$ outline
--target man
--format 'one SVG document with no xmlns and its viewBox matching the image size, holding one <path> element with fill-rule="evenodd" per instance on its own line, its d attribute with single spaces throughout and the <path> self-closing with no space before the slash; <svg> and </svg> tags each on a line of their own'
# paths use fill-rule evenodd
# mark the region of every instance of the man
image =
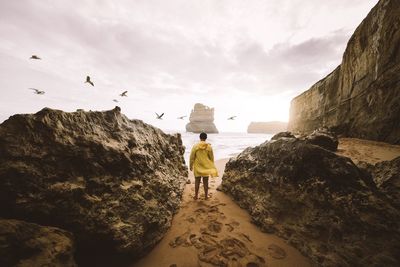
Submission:
<svg viewBox="0 0 400 267">
<path fill-rule="evenodd" d="M 201 178 L 203 178 L 203 183 L 205 195 L 205 199 L 208 199 L 208 182 L 209 176 L 213 177 L 217 177 L 218 173 L 214 163 L 214 157 L 212 148 L 210 143 L 206 143 L 207 134 L 203 132 L 200 135 L 200 142 L 193 146 L 190 157 L 190 171 L 194 171 L 195 181 L 195 195 L 194 197 L 195 201 L 198 197 L 198 194 Z"/>
</svg>

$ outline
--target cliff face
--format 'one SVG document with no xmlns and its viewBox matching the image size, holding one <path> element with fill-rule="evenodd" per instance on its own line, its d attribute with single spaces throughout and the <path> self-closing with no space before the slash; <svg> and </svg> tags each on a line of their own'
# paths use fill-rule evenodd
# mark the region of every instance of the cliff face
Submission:
<svg viewBox="0 0 400 267">
<path fill-rule="evenodd" d="M 247 132 L 250 133 L 261 133 L 272 134 L 280 132 L 286 131 L 287 127 L 287 123 L 285 122 L 274 121 L 270 122 L 251 122 L 248 127 Z"/>
<path fill-rule="evenodd" d="M 380 0 L 356 30 L 347 45 L 341 65 L 325 78 L 315 84 L 307 91 L 293 99 L 291 104 L 288 130 L 298 132 L 309 132 L 320 127 L 328 127 L 340 134 L 348 136 L 389 142 L 396 144 L 400 144 L 400 80 L 399 76 L 400 70 L 400 0 Z"/>
<path fill-rule="evenodd" d="M 218 133 L 218 131 L 214 123 L 214 108 L 210 108 L 202 104 L 198 103 L 196 103 L 193 110 L 191 112 L 189 120 L 190 121 L 186 126 L 186 131 L 188 132 L 199 133 L 203 132 L 210 133 Z"/>
<path fill-rule="evenodd" d="M 83 256 L 90 257 L 93 265 L 95 259 L 101 261 L 115 256 L 122 257 L 140 256 L 159 241 L 170 226 L 173 214 L 177 210 L 187 176 L 187 168 L 184 163 L 184 150 L 180 135 L 166 135 L 160 130 L 139 120 L 130 120 L 121 113 L 117 106 L 114 110 L 102 112 L 76 112 L 68 113 L 56 110 L 44 109 L 35 114 L 13 116 L 0 125 L 0 217 L 18 219 L 43 225 L 59 227 L 72 233 L 76 241 L 78 257 Z M 85 260 L 78 259 L 78 263 Z"/>
</svg>

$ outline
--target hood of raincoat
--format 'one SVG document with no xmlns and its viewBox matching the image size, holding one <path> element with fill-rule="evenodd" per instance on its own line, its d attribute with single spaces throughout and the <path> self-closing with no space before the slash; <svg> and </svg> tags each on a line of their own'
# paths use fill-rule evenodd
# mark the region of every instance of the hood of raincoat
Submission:
<svg viewBox="0 0 400 267">
<path fill-rule="evenodd" d="M 196 149 L 209 150 L 207 151 L 211 150 L 211 144 L 205 142 L 205 141 L 201 141 L 196 145 Z"/>
</svg>

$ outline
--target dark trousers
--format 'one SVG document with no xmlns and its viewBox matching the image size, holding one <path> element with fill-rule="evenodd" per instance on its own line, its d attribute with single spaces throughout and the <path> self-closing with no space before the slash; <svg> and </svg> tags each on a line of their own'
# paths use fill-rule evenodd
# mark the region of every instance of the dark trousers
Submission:
<svg viewBox="0 0 400 267">
<path fill-rule="evenodd" d="M 203 179 L 203 185 L 205 194 L 205 198 L 208 198 L 208 183 L 209 177 L 207 176 L 198 176 L 200 177 L 195 177 L 195 197 L 197 198 L 200 185 L 201 179 L 202 177 Z"/>
</svg>

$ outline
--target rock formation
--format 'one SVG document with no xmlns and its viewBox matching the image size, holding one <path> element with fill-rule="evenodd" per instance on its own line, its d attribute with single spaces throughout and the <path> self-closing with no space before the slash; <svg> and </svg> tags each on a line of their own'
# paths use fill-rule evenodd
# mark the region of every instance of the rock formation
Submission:
<svg viewBox="0 0 400 267">
<path fill-rule="evenodd" d="M 159 241 L 170 226 L 172 217 L 179 205 L 187 175 L 187 169 L 183 159 L 184 148 L 179 134 L 169 135 L 139 120 L 130 120 L 121 113 L 117 106 L 114 110 L 102 112 L 85 112 L 81 111 L 69 113 L 45 108 L 36 114 L 26 115 L 14 115 L 0 125 L 0 217 L 19 219 L 44 225 L 56 226 L 71 232 L 74 236 L 77 244 L 78 263 L 86 256 L 100 260 L 116 255 L 121 258 L 125 256 L 140 256 Z"/>
<path fill-rule="evenodd" d="M 306 91 L 292 100 L 290 110 L 289 130 L 297 132 L 310 132 L 322 126 L 330 128 L 340 134 L 347 136 L 383 141 L 400 145 L 400 84 L 398 76 L 400 72 L 400 0 L 380 0 L 357 29 L 349 41 L 343 57 L 342 63 L 333 72 Z"/>
<path fill-rule="evenodd" d="M 0 266 L 16 266 L 21 267 L 26 266 L 53 266 L 72 267 L 77 266 L 74 260 L 74 244 L 72 234 L 66 231 L 53 227 L 47 227 L 16 220 L 12 220 L 0 219 Z"/>
<path fill-rule="evenodd" d="M 194 104 L 194 108 L 191 112 L 189 119 L 190 122 L 186 125 L 186 131 L 188 132 L 199 133 L 203 132 L 210 133 L 218 133 L 218 131 L 214 123 L 214 108 L 210 108 L 202 104 L 198 103 Z"/>
<path fill-rule="evenodd" d="M 227 163 L 222 181 L 221 190 L 231 195 L 238 204 L 249 211 L 254 222 L 267 232 L 275 233 L 285 239 L 313 261 L 315 266 L 400 266 L 400 210 L 391 199 L 386 196 L 389 187 L 377 186 L 371 176 L 362 171 L 348 158 L 339 156 L 328 150 L 294 137 L 280 137 L 254 148 L 249 148 Z M 376 172 L 386 178 L 374 178 L 387 183 L 398 184 L 400 172 L 393 167 L 400 162 L 398 160 L 377 169 L 393 169 L 392 175 L 387 179 L 387 171 Z M 398 197 L 395 189 L 393 189 L 392 200 Z"/>
<path fill-rule="evenodd" d="M 378 163 L 372 168 L 371 174 L 374 181 L 379 189 L 386 195 L 393 205 L 400 209 L 400 156 L 390 161 L 386 161 Z"/>
<path fill-rule="evenodd" d="M 286 131 L 287 127 L 287 123 L 285 122 L 274 121 L 272 122 L 251 122 L 248 127 L 247 132 L 248 133 L 257 133 L 274 134 L 280 132 Z"/>
<path fill-rule="evenodd" d="M 276 140 L 282 138 L 295 138 L 295 137 L 291 132 L 287 131 L 283 132 L 281 132 L 274 135 L 271 139 L 272 140 Z"/>
<path fill-rule="evenodd" d="M 326 129 L 318 129 L 309 135 L 305 137 L 305 139 L 307 143 L 317 145 L 331 151 L 336 151 L 338 147 L 339 142 L 337 136 L 333 133 Z"/>
</svg>

